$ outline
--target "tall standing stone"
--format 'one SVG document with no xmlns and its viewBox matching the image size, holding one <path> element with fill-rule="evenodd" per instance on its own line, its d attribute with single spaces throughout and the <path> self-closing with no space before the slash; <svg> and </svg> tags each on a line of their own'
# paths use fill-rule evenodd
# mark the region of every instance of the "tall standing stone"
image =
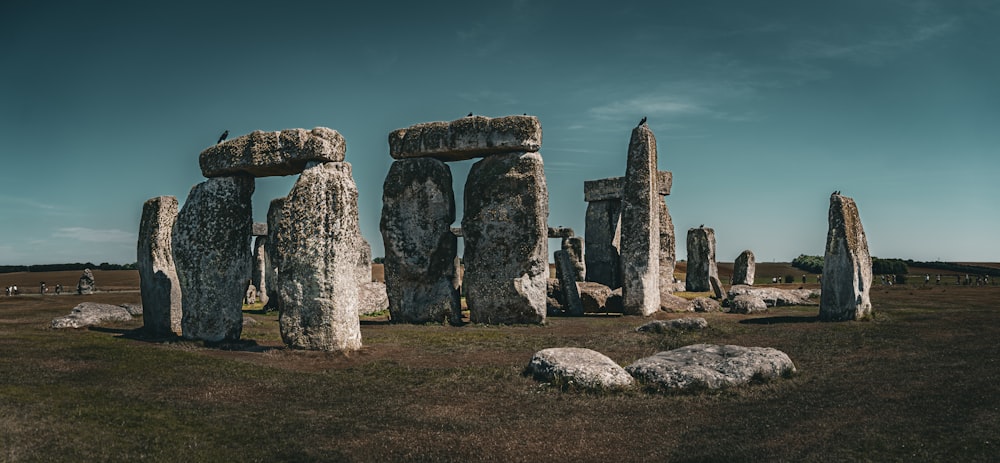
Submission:
<svg viewBox="0 0 1000 463">
<path fill-rule="evenodd" d="M 265 310 L 278 310 L 280 295 L 278 290 L 279 284 L 279 258 L 275 244 L 277 241 L 277 230 L 278 224 L 282 217 L 283 208 L 286 198 L 284 197 L 274 198 L 270 203 L 267 214 L 267 238 L 264 242 L 265 258 L 265 272 L 264 279 L 268 282 L 267 287 L 267 302 L 265 305 Z"/>
<path fill-rule="evenodd" d="M 362 246 L 358 221 L 357 198 L 358 194 L 349 162 L 329 162 L 309 166 L 303 171 L 284 202 L 276 228 L 276 253 L 278 257 L 280 314 L 279 321 L 282 339 L 291 347 L 311 350 L 340 351 L 360 349 L 362 344 L 358 311 L 358 266 Z"/>
<path fill-rule="evenodd" d="M 214 342 L 239 339 L 242 328 L 242 303 L 251 271 L 251 253 L 250 242 L 252 218 L 251 198 L 254 190 L 254 179 L 249 176 L 236 176 L 211 178 L 193 187 L 178 216 L 173 230 L 172 243 L 174 261 L 181 287 L 182 301 L 182 334 L 187 338 Z"/>
<path fill-rule="evenodd" d="M 821 320 L 831 321 L 857 320 L 870 315 L 872 308 L 869 296 L 872 279 L 872 264 L 866 237 L 855 201 L 851 198 L 837 194 L 830 197 L 829 219 L 829 228 L 824 258 L 819 316 Z"/>
<path fill-rule="evenodd" d="M 561 249 L 567 252 L 571 258 L 571 261 L 575 269 L 575 275 L 576 281 L 584 281 L 586 272 L 585 262 L 583 253 L 584 249 L 584 242 L 583 238 L 576 236 L 571 236 L 567 237 L 563 237 L 561 241 Z"/>
<path fill-rule="evenodd" d="M 568 315 L 579 316 L 583 315 L 584 310 L 579 289 L 577 285 L 578 278 L 574 258 L 571 253 L 564 249 L 555 252 L 554 255 L 556 270 L 556 277 L 559 281 L 562 298 L 561 302 Z"/>
<path fill-rule="evenodd" d="M 736 258 L 734 265 L 732 285 L 753 285 L 755 276 L 755 254 L 750 250 L 745 250 Z"/>
<path fill-rule="evenodd" d="M 139 271 L 144 327 L 148 332 L 161 335 L 170 333 L 181 334 L 182 302 L 181 290 L 174 264 L 171 240 L 172 230 L 178 214 L 178 200 L 172 196 L 161 196 L 150 199 L 144 203 L 141 217 L 137 249 L 137 266 Z"/>
<path fill-rule="evenodd" d="M 460 298 L 455 279 L 457 248 L 457 238 L 450 228 L 455 218 L 455 207 L 450 168 L 442 161 L 432 158 L 414 158 L 395 161 L 390 168 L 383 185 L 383 205 L 380 227 L 385 249 L 384 269 L 391 321 L 410 323 L 440 322 L 449 319 L 453 322 L 461 318 Z"/>
<path fill-rule="evenodd" d="M 586 281 L 601 283 L 611 288 L 621 288 L 620 246 L 621 200 L 590 201 L 586 210 L 585 247 Z"/>
<path fill-rule="evenodd" d="M 716 261 L 716 241 L 713 228 L 704 227 L 688 229 L 687 238 L 687 258 L 686 290 L 693 292 L 713 291 L 711 279 L 718 280 L 718 273 Z"/>
<path fill-rule="evenodd" d="M 253 253 L 253 263 L 251 277 L 251 284 L 257 289 L 259 301 L 266 306 L 269 300 L 267 270 L 269 260 L 267 254 L 267 235 L 254 236 Z"/>
<path fill-rule="evenodd" d="M 621 260 L 624 313 L 645 316 L 655 313 L 660 307 L 659 278 L 659 259 L 660 253 L 659 216 L 660 208 L 657 202 L 662 202 L 657 189 L 657 151 L 655 138 L 651 130 L 644 124 L 633 129 L 629 146 L 624 187 L 622 191 Z"/>
<path fill-rule="evenodd" d="M 462 224 L 465 248 L 464 258 L 465 266 L 464 285 L 471 321 L 477 323 L 503 324 L 544 322 L 546 314 L 546 291 L 548 272 L 547 226 L 548 212 L 548 196 L 541 155 L 536 152 L 491 155 L 475 163 L 468 174 L 464 197 L 465 206 Z"/>
<path fill-rule="evenodd" d="M 659 212 L 659 224 L 660 256 L 659 261 L 660 283 L 661 287 L 666 288 L 672 288 L 675 280 L 674 275 L 676 260 L 676 245 L 674 227 L 668 208 L 663 197 L 658 200 Z"/>
</svg>

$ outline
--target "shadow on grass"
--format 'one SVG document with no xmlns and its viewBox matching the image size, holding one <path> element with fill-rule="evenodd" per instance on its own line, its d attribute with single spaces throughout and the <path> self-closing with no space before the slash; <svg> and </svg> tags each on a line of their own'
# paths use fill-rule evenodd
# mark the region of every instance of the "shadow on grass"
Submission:
<svg viewBox="0 0 1000 463">
<path fill-rule="evenodd" d="M 91 331 L 114 334 L 119 338 L 127 339 L 136 341 L 161 344 L 167 343 L 186 342 L 199 342 L 192 340 L 186 339 L 175 334 L 151 334 L 144 328 L 129 329 L 92 326 L 88 328 Z M 207 341 L 202 341 L 205 348 L 222 350 L 227 351 L 256 352 L 261 353 L 274 350 L 274 346 L 265 346 L 259 345 L 255 340 L 246 340 L 243 339 L 234 341 L 221 341 L 217 342 Z"/>
<path fill-rule="evenodd" d="M 774 317 L 769 317 L 746 319 L 739 322 L 740 324 L 753 325 L 791 324 L 800 323 L 813 323 L 821 321 L 818 316 L 776 316 Z"/>
</svg>

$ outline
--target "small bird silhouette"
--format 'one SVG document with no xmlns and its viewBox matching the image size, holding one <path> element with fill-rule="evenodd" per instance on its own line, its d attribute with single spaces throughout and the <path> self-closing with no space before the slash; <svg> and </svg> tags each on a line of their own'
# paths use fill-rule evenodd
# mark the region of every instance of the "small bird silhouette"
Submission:
<svg viewBox="0 0 1000 463">
<path fill-rule="evenodd" d="M 704 224 L 702 224 L 698 227 L 700 228 L 704 228 Z"/>
<path fill-rule="evenodd" d="M 473 115 L 473 113 L 471 112 L 465 117 L 472 117 Z"/>
<path fill-rule="evenodd" d="M 218 144 L 226 140 L 228 136 L 229 133 L 228 130 L 225 130 L 221 135 L 218 140 L 217 143 Z"/>
<path fill-rule="evenodd" d="M 644 116 L 640 121 L 638 125 L 639 126 L 641 126 L 646 125 L 647 121 L 647 117 Z"/>
</svg>

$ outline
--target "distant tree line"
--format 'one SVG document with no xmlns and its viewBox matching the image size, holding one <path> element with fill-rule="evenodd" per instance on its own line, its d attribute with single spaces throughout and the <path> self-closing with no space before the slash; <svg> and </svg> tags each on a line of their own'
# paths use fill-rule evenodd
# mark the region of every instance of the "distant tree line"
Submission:
<svg viewBox="0 0 1000 463">
<path fill-rule="evenodd" d="M 45 264 L 41 265 L 0 265 L 0 273 L 31 272 L 42 272 L 63 271 L 91 269 L 94 270 L 137 270 L 137 263 L 121 264 L 102 263 L 98 265 L 88 262 L 86 263 Z"/>
<path fill-rule="evenodd" d="M 907 262 L 913 262 L 900 259 L 883 259 L 872 257 L 872 274 L 879 274 L 904 275 L 909 273 Z M 820 256 L 814 256 L 800 255 L 793 259 L 791 265 L 795 267 L 811 273 L 822 274 L 824 257 Z"/>
<path fill-rule="evenodd" d="M 1000 272 L 1000 270 L 995 268 L 972 265 L 967 265 L 937 261 L 933 262 L 926 262 L 907 260 L 906 262 L 912 266 L 924 268 L 931 268 L 955 272 L 982 275 L 980 274 L 992 275 Z"/>
</svg>

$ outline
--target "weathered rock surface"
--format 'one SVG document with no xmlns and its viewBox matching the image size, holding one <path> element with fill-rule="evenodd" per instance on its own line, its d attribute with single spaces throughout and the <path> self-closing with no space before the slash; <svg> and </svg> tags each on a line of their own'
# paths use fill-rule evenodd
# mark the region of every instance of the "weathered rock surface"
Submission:
<svg viewBox="0 0 1000 463">
<path fill-rule="evenodd" d="M 575 236 L 575 233 L 573 229 L 568 227 L 548 227 L 548 238 L 570 238 Z"/>
<path fill-rule="evenodd" d="M 669 312 L 689 312 L 694 310 L 694 307 L 691 301 L 667 292 L 661 292 L 660 303 L 660 309 Z"/>
<path fill-rule="evenodd" d="M 669 351 L 660 352 L 652 356 L 641 359 L 626 367 L 627 371 L 640 382 L 662 389 L 717 389 L 744 385 L 756 379 L 773 379 L 791 374 L 796 371 L 793 363 L 785 353 L 772 348 L 725 345 L 696 344 Z"/>
<path fill-rule="evenodd" d="M 695 312 L 718 312 L 722 310 L 720 302 L 714 299 L 702 297 L 701 298 L 697 298 L 691 301 L 693 308 Z"/>
<path fill-rule="evenodd" d="M 267 238 L 264 242 L 265 256 L 265 270 L 264 279 L 268 282 L 266 290 L 267 292 L 267 301 L 264 307 L 266 312 L 279 310 L 279 305 L 280 295 L 278 290 L 279 284 L 279 260 L 277 255 L 277 251 L 274 245 L 277 239 L 276 227 L 282 216 L 282 211 L 286 198 L 284 197 L 274 198 L 270 203 L 267 214 L 268 227 L 268 233 Z"/>
<path fill-rule="evenodd" d="M 869 294 L 872 282 L 872 266 L 866 237 L 855 201 L 851 198 L 834 193 L 830 199 L 830 205 L 828 217 L 829 225 L 821 286 L 822 289 L 819 318 L 826 321 L 858 320 L 871 314 L 872 308 Z"/>
<path fill-rule="evenodd" d="M 333 162 L 316 165 L 305 169 L 286 198 L 276 228 L 276 253 L 279 257 L 280 328 L 283 341 L 293 348 L 329 351 L 347 351 L 360 349 L 362 344 L 359 318 L 358 283 L 357 270 L 363 244 L 358 223 L 357 189 L 351 174 L 351 165 L 345 162 Z"/>
<path fill-rule="evenodd" d="M 744 250 L 737 258 L 734 263 L 734 269 L 732 285 L 753 285 L 755 276 L 755 254 L 750 250 Z"/>
<path fill-rule="evenodd" d="M 768 287 L 754 287 L 743 285 L 732 285 L 727 293 L 730 300 L 740 295 L 752 295 L 760 298 L 766 303 L 768 307 L 798 305 L 816 305 L 817 301 L 813 298 L 819 294 L 817 291 L 806 289 L 783 290 L 778 288 Z"/>
<path fill-rule="evenodd" d="M 658 201 L 659 213 L 659 233 L 660 249 L 659 260 L 660 286 L 661 294 L 665 288 L 673 288 L 675 283 L 674 273 L 676 260 L 676 244 L 674 226 L 667 205 L 661 197 Z"/>
<path fill-rule="evenodd" d="M 251 228 L 251 232 L 252 236 L 256 237 L 267 236 L 268 234 L 268 224 L 265 222 L 253 222 Z"/>
<path fill-rule="evenodd" d="M 744 314 L 748 314 L 767 311 L 768 307 L 764 300 L 757 295 L 743 294 L 737 296 L 730 300 L 728 310 L 731 313 Z"/>
<path fill-rule="evenodd" d="M 390 155 L 395 159 L 401 159 L 421 157 L 432 157 L 445 161 L 457 161 L 497 154 L 517 152 L 538 152 L 542 142 L 541 124 L 536 116 L 509 116 L 494 118 L 479 116 L 469 116 L 449 122 L 431 122 L 418 124 L 402 129 L 397 129 L 389 134 L 389 143 Z"/>
<path fill-rule="evenodd" d="M 346 145 L 343 137 L 335 130 L 323 127 L 317 127 L 311 130 L 301 129 L 290 129 L 270 132 L 258 131 L 217 144 L 204 150 L 200 155 L 199 160 L 203 176 L 208 177 L 227 176 L 245 173 L 255 177 L 295 175 L 302 172 L 309 162 L 336 162 L 343 161 L 345 157 Z"/>
<path fill-rule="evenodd" d="M 709 325 L 706 319 L 699 317 L 688 317 L 679 319 L 663 320 L 655 320 L 647 323 L 637 328 L 637 332 L 645 332 L 662 333 L 675 330 L 695 330 L 706 329 Z"/>
<path fill-rule="evenodd" d="M 593 282 L 577 282 L 576 285 L 579 289 L 580 297 L 583 307 L 584 313 L 599 313 L 620 312 L 620 308 L 616 311 L 609 310 L 606 303 L 612 294 L 612 290 L 608 286 Z"/>
<path fill-rule="evenodd" d="M 181 334 L 182 304 L 181 288 L 174 265 L 171 240 L 173 227 L 178 215 L 178 200 L 172 196 L 160 196 L 148 200 L 144 203 L 140 223 L 137 247 L 137 266 L 140 278 L 140 288 L 142 304 L 145 309 L 143 320 L 145 330 L 151 333 L 158 334 L 174 333 Z"/>
<path fill-rule="evenodd" d="M 713 290 L 711 283 L 711 277 L 719 278 L 716 261 L 716 243 L 714 229 L 705 227 L 688 229 L 687 238 L 687 254 L 688 258 L 686 279 L 686 291 L 700 292 Z"/>
<path fill-rule="evenodd" d="M 602 201 L 607 200 L 621 200 L 625 181 L 625 177 L 612 177 L 608 178 L 595 180 L 589 180 L 584 182 L 584 198 L 586 202 Z M 657 171 L 657 193 L 661 196 L 665 196 L 670 195 L 672 180 L 672 173 L 668 171 Z"/>
<path fill-rule="evenodd" d="M 536 380 L 548 382 L 570 389 L 577 389 L 603 391 L 624 389 L 633 385 L 634 380 L 623 368 L 606 356 L 598 352 L 589 349 L 569 347 L 565 348 L 550 348 L 536 352 L 530 361 L 525 372 L 533 376 Z"/>
<path fill-rule="evenodd" d="M 489 156 L 475 163 L 470 170 L 465 187 L 465 205 L 463 222 L 465 275 L 463 284 L 472 322 L 496 324 L 527 323 L 544 323 L 546 314 L 546 284 L 549 269 L 547 240 L 548 198 L 542 159 L 538 153 L 513 153 Z"/>
<path fill-rule="evenodd" d="M 80 328 L 99 324 L 107 322 L 120 322 L 132 320 L 132 316 L 127 309 L 121 306 L 89 302 L 83 302 L 72 309 L 69 315 L 51 320 L 51 327 L 56 329 L 69 328 Z"/>
<path fill-rule="evenodd" d="M 82 295 L 93 294 L 96 289 L 96 283 L 92 272 L 89 268 L 84 270 L 80 277 L 78 281 L 77 290 L 77 294 Z"/>
<path fill-rule="evenodd" d="M 144 314 L 143 305 L 131 304 L 125 303 L 127 304 L 121 304 L 120 306 L 125 309 L 128 313 L 134 317 L 137 316 L 143 316 Z"/>
<path fill-rule="evenodd" d="M 450 167 L 434 158 L 417 158 L 394 161 L 383 184 L 383 204 L 380 228 L 385 248 L 385 260 L 384 265 L 386 288 L 388 292 L 390 316 L 393 322 L 413 323 L 442 322 L 461 310 L 459 293 L 454 284 L 457 249 L 457 238 L 451 226 L 455 218 L 455 207 Z"/>
<path fill-rule="evenodd" d="M 211 178 L 193 187 L 177 217 L 172 236 L 174 262 L 181 288 L 182 302 L 182 333 L 185 338 L 215 342 L 239 340 L 242 329 L 242 304 L 245 289 L 251 273 L 251 255 L 250 240 L 252 210 L 251 199 L 254 189 L 254 178 L 247 176 Z"/>
<path fill-rule="evenodd" d="M 712 275 L 709 279 L 711 290 L 715 299 L 720 300 L 725 297 L 725 290 L 720 279 L 717 275 Z"/>
<path fill-rule="evenodd" d="M 624 185 L 622 189 L 621 240 L 620 256 L 623 297 L 625 313 L 647 316 L 660 310 L 659 271 L 660 242 L 659 229 L 659 208 L 658 202 L 662 202 L 657 189 L 657 152 L 655 136 L 646 125 L 641 125 L 632 130 L 628 153 Z"/>
<path fill-rule="evenodd" d="M 371 281 L 359 286 L 359 292 L 358 297 L 359 301 L 358 305 L 359 315 L 368 315 L 389 309 L 389 301 L 385 284 L 377 281 Z"/>
<path fill-rule="evenodd" d="M 584 309 L 579 290 L 577 286 L 577 274 L 573 256 L 565 250 L 561 250 L 555 251 L 554 255 L 556 270 L 556 277 L 559 282 L 562 298 L 560 301 L 564 309 L 568 315 L 575 316 L 583 315 Z"/>
<path fill-rule="evenodd" d="M 589 202 L 586 213 L 585 246 L 585 252 L 584 256 L 586 269 L 585 281 L 601 283 L 612 288 L 621 288 L 620 259 L 621 201 L 616 200 Z"/>
</svg>

